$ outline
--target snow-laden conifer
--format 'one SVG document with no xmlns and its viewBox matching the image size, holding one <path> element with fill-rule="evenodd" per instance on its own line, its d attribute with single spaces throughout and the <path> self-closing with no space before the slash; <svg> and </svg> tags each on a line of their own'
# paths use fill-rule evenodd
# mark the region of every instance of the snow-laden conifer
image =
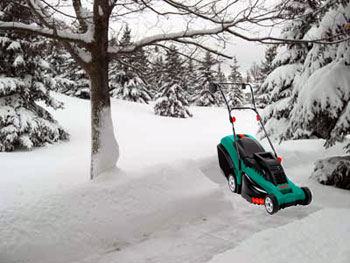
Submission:
<svg viewBox="0 0 350 263">
<path fill-rule="evenodd" d="M 183 68 L 182 61 L 179 56 L 176 46 L 172 46 L 167 50 L 166 63 L 165 61 L 166 72 L 164 78 L 164 82 L 159 93 L 156 96 L 156 103 L 154 108 L 155 114 L 163 116 L 175 117 L 182 118 L 191 117 L 192 115 L 187 108 L 188 104 L 188 100 L 186 99 L 184 90 L 180 83 L 183 83 L 183 79 L 181 73 L 183 72 Z"/>
<path fill-rule="evenodd" d="M 294 99 L 292 94 L 295 86 L 295 80 L 302 70 L 305 59 L 312 45 L 310 44 L 301 44 L 293 42 L 288 44 L 279 46 L 277 50 L 277 54 L 272 65 L 275 69 L 268 75 L 258 92 L 259 97 L 266 103 L 271 104 L 266 107 L 263 118 L 268 132 L 276 138 L 280 138 L 285 131 L 289 120 L 289 116 Z M 284 15 L 288 20 L 285 24 L 282 30 L 281 37 L 288 39 L 302 39 L 306 38 L 309 31 L 316 22 L 315 11 L 318 6 L 318 1 L 313 1 L 293 0 L 283 4 L 285 7 Z"/>
<path fill-rule="evenodd" d="M 231 86 L 227 86 L 227 96 L 228 104 L 232 107 L 237 107 L 242 106 L 243 103 L 244 105 L 244 95 L 240 85 L 229 85 Z M 242 75 L 239 70 L 240 66 L 239 67 L 238 61 L 236 57 L 233 58 L 233 63 L 230 67 L 230 73 L 228 77 L 229 81 L 239 83 L 243 81 Z"/>
<path fill-rule="evenodd" d="M 334 45 L 314 45 L 307 55 L 301 72 L 296 80 L 296 84 L 293 93 L 296 98 L 290 116 L 290 122 L 285 133 L 285 138 L 302 138 L 315 136 L 326 139 L 326 146 L 333 145 L 335 142 L 344 140 L 346 134 L 350 133 L 350 91 L 349 87 L 350 79 L 350 43 L 347 41 Z M 347 25 L 349 24 L 350 15 L 350 4 L 349 1 L 346 5 L 340 4 L 335 5 L 322 15 L 319 25 L 313 27 L 308 33 L 308 37 L 317 37 L 322 38 L 328 36 L 335 36 L 341 33 L 350 35 Z"/>
<path fill-rule="evenodd" d="M 214 72 L 212 68 L 215 64 L 216 63 L 212 56 L 208 51 L 205 56 L 204 63 L 201 64 L 198 69 L 199 71 L 198 81 L 195 90 L 195 94 L 192 98 L 191 101 L 192 101 L 194 105 L 201 106 L 210 106 L 219 105 L 219 101 L 217 97 L 213 94 L 209 92 L 209 84 L 215 80 Z"/>
<path fill-rule="evenodd" d="M 110 83 L 111 91 L 110 93 L 112 97 L 135 102 L 148 103 L 152 99 L 152 95 L 149 89 L 149 86 L 145 84 L 143 80 L 135 74 L 131 72 L 126 72 L 122 70 L 115 69 L 115 72 L 110 73 L 111 79 Z"/>
<path fill-rule="evenodd" d="M 277 45 L 271 45 L 266 49 L 264 58 L 260 65 L 255 65 L 255 71 L 252 67 L 251 71 L 254 71 L 255 75 L 254 85 L 255 91 L 255 99 L 258 106 L 265 109 L 266 105 L 270 102 L 270 94 L 267 90 L 266 88 L 266 84 L 262 85 L 266 79 L 269 74 L 278 66 L 278 62 L 273 63 L 277 54 Z"/>
<path fill-rule="evenodd" d="M 72 57 L 62 46 L 57 43 L 50 41 L 50 47 L 48 51 L 48 59 L 50 64 L 52 68 L 52 73 L 57 83 L 56 87 L 57 91 L 63 94 L 80 98 L 85 99 L 90 99 L 90 90 L 89 79 L 87 74 Z"/>
<path fill-rule="evenodd" d="M 109 78 L 110 92 L 111 96 L 117 98 L 125 100 L 144 103 L 148 103 L 152 99 L 152 95 L 149 87 L 142 78 L 141 75 L 146 73 L 147 58 L 145 53 L 143 49 L 140 49 L 131 54 L 122 55 L 117 61 L 113 62 L 110 68 Z M 120 41 L 120 46 L 128 46 L 132 44 L 131 37 L 131 32 L 130 27 L 126 26 L 124 33 Z"/>
<path fill-rule="evenodd" d="M 46 73 L 50 70 L 50 66 L 45 59 L 42 52 L 46 47 L 46 42 L 37 37 L 34 37 L 29 34 L 19 34 L 0 31 L 0 151 L 9 151 L 19 148 L 29 148 L 55 142 L 68 138 L 67 132 L 54 120 L 52 116 L 43 106 L 38 104 L 39 101 L 44 102 L 47 106 L 57 109 L 62 107 L 62 104 L 55 100 L 50 94 L 49 90 L 54 87 L 55 81 Z M 30 17 L 26 9 L 21 6 L 19 2 L 7 1 L 0 2 L 0 11 L 1 20 L 6 21 L 16 18 L 19 22 Z M 16 17 L 20 10 L 21 16 Z"/>
</svg>

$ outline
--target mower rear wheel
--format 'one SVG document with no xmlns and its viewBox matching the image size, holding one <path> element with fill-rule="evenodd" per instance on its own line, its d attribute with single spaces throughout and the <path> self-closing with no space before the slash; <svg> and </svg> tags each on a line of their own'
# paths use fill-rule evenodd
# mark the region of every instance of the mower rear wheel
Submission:
<svg viewBox="0 0 350 263">
<path fill-rule="evenodd" d="M 312 194 L 309 188 L 307 187 L 301 187 L 301 188 L 305 194 L 305 198 L 302 203 L 302 205 L 309 205 L 311 203 L 312 199 Z"/>
<path fill-rule="evenodd" d="M 237 193 L 238 188 L 237 187 L 237 183 L 236 176 L 234 174 L 230 173 L 228 176 L 228 183 L 229 189 L 232 191 L 230 192 Z"/>
<path fill-rule="evenodd" d="M 278 201 L 275 195 L 274 194 L 270 194 L 265 197 L 265 201 L 264 202 L 266 211 L 271 215 L 275 213 L 279 210 L 279 206 Z"/>
</svg>

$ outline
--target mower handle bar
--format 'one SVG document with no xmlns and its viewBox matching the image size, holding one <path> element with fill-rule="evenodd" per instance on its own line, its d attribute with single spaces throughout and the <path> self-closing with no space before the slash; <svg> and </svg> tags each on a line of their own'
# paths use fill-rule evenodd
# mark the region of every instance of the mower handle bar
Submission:
<svg viewBox="0 0 350 263">
<path fill-rule="evenodd" d="M 240 160 L 236 139 L 236 134 L 232 117 L 231 112 L 233 110 L 243 110 L 247 109 L 252 110 L 256 113 L 258 117 L 258 121 L 259 121 L 267 139 L 268 139 L 269 144 L 274 153 L 276 158 L 277 158 L 277 154 L 268 135 L 266 130 L 262 121 L 262 119 L 256 107 L 255 102 L 254 94 L 252 86 L 248 83 L 232 82 L 231 83 L 227 82 L 217 82 L 215 83 L 210 83 L 209 85 L 209 89 L 211 93 L 215 93 L 217 91 L 217 87 L 219 89 L 222 96 L 223 97 L 227 107 L 230 119 L 230 121 L 232 125 L 234 138 L 236 149 L 238 155 L 238 159 Z M 251 92 L 252 98 L 252 103 L 253 107 L 234 107 L 231 109 L 225 96 L 220 86 L 221 85 L 236 85 L 241 86 L 243 90 L 244 89 L 248 86 L 249 86 Z M 239 162 L 239 169 L 241 169 L 241 163 Z"/>
</svg>

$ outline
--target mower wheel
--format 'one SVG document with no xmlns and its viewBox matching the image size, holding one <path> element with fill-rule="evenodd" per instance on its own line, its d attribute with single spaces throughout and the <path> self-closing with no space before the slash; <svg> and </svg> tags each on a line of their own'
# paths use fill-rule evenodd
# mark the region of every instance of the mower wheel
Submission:
<svg viewBox="0 0 350 263">
<path fill-rule="evenodd" d="M 238 188 L 237 183 L 236 176 L 234 174 L 230 173 L 228 176 L 228 183 L 229 189 L 232 191 L 230 192 L 237 193 Z"/>
<path fill-rule="evenodd" d="M 266 211 L 271 215 L 275 213 L 279 210 L 279 206 L 278 201 L 275 195 L 274 194 L 270 194 L 265 197 L 265 201 L 264 202 Z"/>
<path fill-rule="evenodd" d="M 305 198 L 302 203 L 302 205 L 309 205 L 311 203 L 312 199 L 312 194 L 309 188 L 307 187 L 301 187 L 301 188 L 305 194 Z"/>
</svg>

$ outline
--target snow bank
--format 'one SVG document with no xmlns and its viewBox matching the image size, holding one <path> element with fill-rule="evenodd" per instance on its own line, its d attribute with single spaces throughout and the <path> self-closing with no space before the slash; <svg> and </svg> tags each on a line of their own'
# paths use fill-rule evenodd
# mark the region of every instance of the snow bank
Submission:
<svg viewBox="0 0 350 263">
<path fill-rule="evenodd" d="M 295 262 L 302 263 L 327 262 L 348 263 L 350 260 L 350 250 L 349 246 L 350 240 L 350 209 L 324 209 L 309 216 L 301 220 L 274 229 L 270 229 L 256 234 L 233 249 L 214 257 L 209 263 L 230 263 L 235 262 L 256 263 L 254 262 L 267 263 Z"/>
</svg>

